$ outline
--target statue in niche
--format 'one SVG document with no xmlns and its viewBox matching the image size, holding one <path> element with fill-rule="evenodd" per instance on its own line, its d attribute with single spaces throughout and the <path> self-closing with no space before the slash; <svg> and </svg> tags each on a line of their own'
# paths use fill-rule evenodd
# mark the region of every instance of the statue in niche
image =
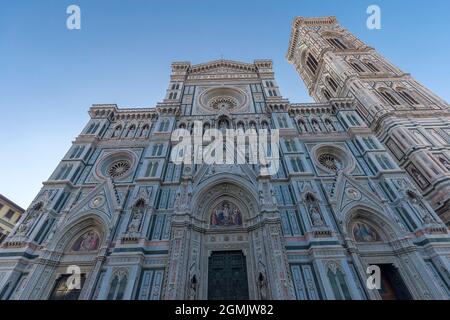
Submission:
<svg viewBox="0 0 450 320">
<path fill-rule="evenodd" d="M 440 163 L 449 171 L 450 171 L 450 162 L 444 158 L 442 157 L 438 157 Z"/>
<path fill-rule="evenodd" d="M 145 203 L 142 199 L 137 202 L 133 208 L 132 213 L 132 217 L 127 230 L 128 233 L 135 233 L 139 232 L 141 224 L 141 222 L 143 218 L 145 210 Z"/>
<path fill-rule="evenodd" d="M 242 226 L 242 216 L 240 210 L 233 204 L 227 201 L 224 201 L 216 207 L 211 213 L 210 224 L 213 226 Z"/>
<path fill-rule="evenodd" d="M 305 198 L 306 205 L 308 209 L 311 219 L 312 225 L 315 227 L 322 227 L 324 224 L 322 217 L 320 213 L 320 209 L 319 204 L 316 198 L 313 194 L 309 193 L 308 193 Z"/>
<path fill-rule="evenodd" d="M 317 207 L 311 207 L 310 210 L 311 219 L 313 224 L 313 226 L 318 227 L 323 226 L 323 221 Z"/>
<path fill-rule="evenodd" d="M 258 280 L 258 284 L 260 295 L 260 299 L 263 300 L 267 300 L 268 296 L 268 289 L 266 277 L 264 271 L 262 271 L 259 273 Z"/>
<path fill-rule="evenodd" d="M 86 252 L 95 251 L 98 249 L 100 240 L 97 232 L 93 230 L 90 230 L 77 239 L 72 246 L 71 251 L 76 252 Z"/>
<path fill-rule="evenodd" d="M 189 300 L 195 300 L 197 291 L 198 283 L 195 273 L 190 280 L 189 291 Z"/>
<path fill-rule="evenodd" d="M 353 235 L 354 239 L 358 242 L 377 242 L 381 241 L 381 238 L 377 232 L 370 226 L 362 222 L 356 222 L 354 226 L 353 227 Z"/>
<path fill-rule="evenodd" d="M 411 174 L 414 176 L 421 186 L 426 186 L 428 183 L 423 176 L 416 168 L 412 167 L 411 170 Z"/>
<path fill-rule="evenodd" d="M 265 203 L 264 195 L 263 190 L 259 190 L 259 200 L 261 205 L 264 205 Z"/>
</svg>

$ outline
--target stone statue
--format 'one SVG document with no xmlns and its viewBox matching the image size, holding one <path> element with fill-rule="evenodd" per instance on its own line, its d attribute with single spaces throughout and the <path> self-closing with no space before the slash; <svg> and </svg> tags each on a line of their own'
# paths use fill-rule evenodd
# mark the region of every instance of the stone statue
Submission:
<svg viewBox="0 0 450 320">
<path fill-rule="evenodd" d="M 319 209 L 315 206 L 311 206 L 310 210 L 310 214 L 313 225 L 313 226 L 318 227 L 323 226 L 323 221 L 319 212 Z"/>
<path fill-rule="evenodd" d="M 440 157 L 438 158 L 440 162 L 446 169 L 450 171 L 450 162 L 445 159 L 446 158 Z"/>
<path fill-rule="evenodd" d="M 259 273 L 258 280 L 258 284 L 260 296 L 261 301 L 262 300 L 267 300 L 268 298 L 268 288 L 264 270 Z"/>
<path fill-rule="evenodd" d="M 189 300 L 195 300 L 197 291 L 198 282 L 195 273 L 190 280 L 189 293 Z"/>
</svg>

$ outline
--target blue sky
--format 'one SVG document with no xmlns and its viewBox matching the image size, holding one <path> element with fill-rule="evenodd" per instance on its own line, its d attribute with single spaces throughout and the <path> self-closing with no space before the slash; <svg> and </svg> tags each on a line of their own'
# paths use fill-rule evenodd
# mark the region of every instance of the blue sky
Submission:
<svg viewBox="0 0 450 320">
<path fill-rule="evenodd" d="M 0 162 L 0 192 L 22 206 L 27 207 L 39 190 L 42 182 L 48 178 L 88 120 L 87 110 L 93 103 L 116 103 L 121 107 L 151 107 L 163 98 L 169 79 L 171 61 L 190 61 L 195 64 L 221 58 L 251 62 L 255 59 L 272 58 L 281 93 L 293 102 L 311 101 L 294 69 L 285 59 L 292 22 L 295 16 L 313 16 L 336 15 L 341 24 L 446 100 L 450 101 L 448 86 L 450 41 L 449 2 L 441 0 L 313 0 L 278 1 L 222 0 L 174 0 L 170 1 L 118 0 L 28 0 L 14 1 L 0 0 L 0 107 L 1 111 L 0 142 L 2 156 Z M 380 5 L 382 12 L 382 30 L 371 31 L 366 28 L 366 8 L 372 4 Z M 66 8 L 71 4 L 79 5 L 82 13 L 82 30 L 72 31 L 66 28 Z"/>
</svg>

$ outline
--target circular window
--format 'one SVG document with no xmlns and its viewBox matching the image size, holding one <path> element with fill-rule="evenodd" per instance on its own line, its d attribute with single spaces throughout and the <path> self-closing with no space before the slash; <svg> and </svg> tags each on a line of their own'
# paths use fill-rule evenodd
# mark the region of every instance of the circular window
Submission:
<svg viewBox="0 0 450 320">
<path fill-rule="evenodd" d="M 335 173 L 339 171 L 344 171 L 349 172 L 355 169 L 355 163 L 353 159 L 349 154 L 349 152 L 340 146 L 322 144 L 316 146 L 312 149 L 313 159 L 316 165 L 323 170 Z"/>
<path fill-rule="evenodd" d="M 119 178 L 123 176 L 127 173 L 128 173 L 131 168 L 131 163 L 127 160 L 120 160 L 111 164 L 107 170 L 108 175 L 112 178 Z"/>
<path fill-rule="evenodd" d="M 333 171 L 337 171 L 343 169 L 343 162 L 338 158 L 334 155 L 329 153 L 325 153 L 320 155 L 319 154 L 318 160 L 321 165 Z"/>
<path fill-rule="evenodd" d="M 205 90 L 200 94 L 199 101 L 202 108 L 206 110 L 215 112 L 223 110 L 231 111 L 235 112 L 243 108 L 247 105 L 247 96 L 245 91 L 239 88 L 233 87 L 214 87 Z"/>
<path fill-rule="evenodd" d="M 98 162 L 96 166 L 95 173 L 96 178 L 101 179 L 105 179 L 109 178 L 116 179 L 124 179 L 128 177 L 133 171 L 137 159 L 135 155 L 127 150 L 117 152 L 109 153 L 105 153 Z"/>
</svg>

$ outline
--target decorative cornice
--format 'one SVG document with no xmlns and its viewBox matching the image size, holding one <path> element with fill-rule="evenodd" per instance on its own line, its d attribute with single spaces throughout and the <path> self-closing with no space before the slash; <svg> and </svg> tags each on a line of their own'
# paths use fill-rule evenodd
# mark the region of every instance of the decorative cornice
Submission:
<svg viewBox="0 0 450 320">
<path fill-rule="evenodd" d="M 221 60 L 217 60 L 201 64 L 193 65 L 190 68 L 188 72 L 191 74 L 203 72 L 220 68 L 230 68 L 242 71 L 249 72 L 256 72 L 257 70 L 255 65 L 250 63 L 245 63 L 236 61 L 220 59 Z"/>
<path fill-rule="evenodd" d="M 305 26 L 312 27 L 328 25 L 335 25 L 339 23 L 335 16 L 330 16 L 326 17 L 316 17 L 312 18 L 302 17 L 296 17 L 293 22 L 288 50 L 286 57 L 290 63 L 292 61 L 299 39 L 299 35 L 300 31 L 299 30 L 301 26 Z"/>
<path fill-rule="evenodd" d="M 112 120 L 122 120 L 127 119 L 133 120 L 138 119 L 153 119 L 157 117 L 156 110 L 155 108 L 118 108 L 116 104 L 93 104 L 89 111 L 89 115 L 93 118 L 106 118 Z"/>
</svg>

